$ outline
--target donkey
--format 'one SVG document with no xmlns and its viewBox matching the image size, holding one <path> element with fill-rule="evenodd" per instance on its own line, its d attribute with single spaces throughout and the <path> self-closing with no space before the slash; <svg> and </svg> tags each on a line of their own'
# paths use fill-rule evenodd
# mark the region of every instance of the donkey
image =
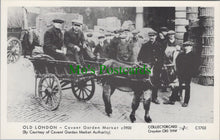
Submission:
<svg viewBox="0 0 220 140">
<path fill-rule="evenodd" d="M 147 123 L 153 122 L 149 114 L 150 105 L 151 101 L 151 94 L 152 94 L 151 90 L 153 85 L 151 81 L 151 78 L 153 75 L 152 71 L 151 74 L 147 74 L 143 75 L 139 74 L 130 74 L 118 75 L 120 74 L 107 76 L 101 80 L 103 87 L 103 99 L 105 106 L 105 111 L 109 117 L 112 114 L 111 97 L 116 89 L 125 88 L 135 92 L 134 93 L 132 104 L 132 106 L 131 104 L 132 110 L 130 114 L 130 120 L 132 123 L 136 121 L 135 112 L 138 108 L 141 101 L 143 98 L 143 105 L 145 110 L 145 114 L 144 118 Z M 108 60 L 102 64 L 106 66 L 106 68 L 124 67 L 128 68 L 132 68 L 134 66 L 123 63 L 121 63 L 115 60 Z M 135 65 L 138 66 L 135 70 L 136 72 L 139 68 L 143 68 L 143 65 Z"/>
</svg>

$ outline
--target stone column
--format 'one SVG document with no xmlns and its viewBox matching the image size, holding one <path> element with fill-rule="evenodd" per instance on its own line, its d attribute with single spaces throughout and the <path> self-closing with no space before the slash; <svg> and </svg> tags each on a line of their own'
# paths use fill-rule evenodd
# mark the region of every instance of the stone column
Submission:
<svg viewBox="0 0 220 140">
<path fill-rule="evenodd" d="M 143 28 L 144 21 L 143 18 L 143 7 L 136 7 L 136 29 L 140 29 Z"/>
<path fill-rule="evenodd" d="M 183 43 L 183 36 L 186 31 L 185 28 L 186 25 L 188 25 L 188 20 L 186 20 L 186 7 L 176 7 L 175 10 L 175 26 L 176 38 L 179 44 Z"/>
</svg>

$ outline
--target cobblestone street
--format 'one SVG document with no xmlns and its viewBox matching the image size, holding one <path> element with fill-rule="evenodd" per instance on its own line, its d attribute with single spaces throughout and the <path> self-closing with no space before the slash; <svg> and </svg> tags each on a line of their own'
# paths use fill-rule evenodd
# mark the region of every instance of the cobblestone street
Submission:
<svg viewBox="0 0 220 140">
<path fill-rule="evenodd" d="M 58 109 L 54 111 L 48 111 L 43 108 L 37 101 L 34 97 L 34 75 L 33 68 L 28 60 L 22 60 L 14 64 L 8 65 L 8 104 L 7 108 L 8 114 L 8 118 L 7 116 L 9 122 L 130 122 L 129 117 L 131 110 L 131 104 L 133 93 L 123 92 L 116 90 L 112 97 L 113 114 L 109 118 L 105 113 L 104 108 L 104 104 L 102 98 L 102 87 L 96 83 L 96 88 L 94 97 L 90 100 L 86 102 L 82 102 L 77 100 L 74 96 L 71 90 L 63 91 L 62 101 Z M 179 102 L 174 105 L 165 105 L 161 103 L 169 98 L 170 92 L 159 92 L 159 99 L 161 102 L 160 106 L 153 103 L 151 105 L 150 113 L 153 123 L 213 123 L 213 100 L 214 88 L 212 87 L 203 86 L 193 83 L 191 85 L 191 97 L 188 108 L 183 108 Z M 137 123 L 144 123 L 144 110 L 142 105 L 140 105 L 136 113 Z"/>
</svg>

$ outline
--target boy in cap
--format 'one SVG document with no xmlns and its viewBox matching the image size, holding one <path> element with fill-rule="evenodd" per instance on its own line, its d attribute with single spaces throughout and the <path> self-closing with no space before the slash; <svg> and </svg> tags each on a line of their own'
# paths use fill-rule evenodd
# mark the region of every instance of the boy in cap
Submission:
<svg viewBox="0 0 220 140">
<path fill-rule="evenodd" d="M 67 57 L 72 61 L 76 61 L 78 65 L 83 63 L 83 53 L 82 55 L 83 50 L 86 46 L 85 44 L 85 40 L 83 32 L 81 31 L 82 21 L 78 20 L 72 20 L 72 27 L 69 31 L 65 32 L 64 37 L 64 44 L 66 45 L 67 49 Z"/>
<path fill-rule="evenodd" d="M 153 31 L 151 31 L 148 33 L 149 37 L 149 41 L 147 43 L 143 44 L 141 49 L 138 55 L 138 61 L 143 61 L 141 62 L 147 63 L 151 65 L 151 67 L 154 66 L 154 72 L 153 70 L 154 75 L 153 78 L 153 82 L 154 82 L 156 86 L 152 88 L 152 102 L 156 104 L 160 104 L 159 100 L 157 99 L 158 89 L 157 87 L 160 85 L 160 76 L 161 70 L 163 63 L 163 53 L 161 49 L 162 45 L 157 41 L 156 42 L 157 32 Z"/>
<path fill-rule="evenodd" d="M 64 22 L 63 20 L 59 19 L 54 19 L 53 22 L 53 27 L 47 31 L 45 32 L 44 37 L 44 43 L 43 47 L 44 53 L 49 55 L 54 58 L 58 60 L 67 60 L 66 55 L 65 57 L 65 52 L 64 52 L 61 50 L 63 45 L 63 36 L 61 31 L 62 25 Z"/>
<path fill-rule="evenodd" d="M 108 58 L 108 45 L 106 45 L 104 44 L 105 36 L 103 35 L 99 35 L 101 36 L 98 36 L 99 43 L 96 47 L 94 51 L 94 53 L 97 58 L 98 59 L 103 58 L 105 58 L 103 59 Z"/>
<path fill-rule="evenodd" d="M 177 71 L 176 71 L 179 83 L 179 87 L 175 88 L 174 89 L 170 98 L 169 101 L 163 103 L 166 104 L 174 104 L 177 99 L 179 98 L 178 93 L 178 92 L 182 93 L 182 89 L 184 88 L 185 90 L 185 95 L 184 102 L 182 105 L 182 107 L 187 107 L 189 102 L 190 96 L 190 85 L 192 77 L 196 75 L 197 73 L 198 68 L 199 64 L 199 58 L 193 51 L 193 43 L 189 41 L 187 41 L 183 43 L 183 46 L 184 52 L 178 55 L 176 61 L 176 65 Z M 183 85 L 184 83 L 184 86 Z"/>
</svg>

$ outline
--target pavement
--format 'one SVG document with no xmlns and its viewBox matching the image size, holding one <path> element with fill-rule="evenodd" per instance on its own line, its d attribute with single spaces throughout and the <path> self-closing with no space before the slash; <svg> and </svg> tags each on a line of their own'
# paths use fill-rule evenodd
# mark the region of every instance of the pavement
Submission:
<svg viewBox="0 0 220 140">
<path fill-rule="evenodd" d="M 131 110 L 131 104 L 133 96 L 133 92 L 124 92 L 116 90 L 111 99 L 113 112 L 112 116 L 110 117 L 107 116 L 104 110 L 104 104 L 102 98 L 102 86 L 96 84 L 95 94 L 92 99 L 86 102 L 78 101 L 74 96 L 71 89 L 63 91 L 61 103 L 58 109 L 54 111 L 49 111 L 43 108 L 34 97 L 35 89 L 35 76 L 33 67 L 30 61 L 26 59 L 22 58 L 17 63 L 8 65 L 8 75 L 7 112 L 7 118 L 9 122 L 104 122 L 125 123 L 130 122 L 129 117 Z M 175 105 L 164 105 L 162 102 L 168 99 L 171 93 L 170 91 L 164 92 L 159 91 L 158 98 L 162 104 L 158 105 L 152 103 L 150 109 L 150 115 L 152 119 L 153 123 L 213 123 L 213 111 L 214 87 L 210 86 L 204 86 L 193 83 L 191 85 L 191 96 L 188 107 L 185 108 L 181 107 L 181 102 L 176 102 Z M 136 113 L 136 123 L 144 123 L 144 112 L 143 105 L 140 105 Z"/>
</svg>

